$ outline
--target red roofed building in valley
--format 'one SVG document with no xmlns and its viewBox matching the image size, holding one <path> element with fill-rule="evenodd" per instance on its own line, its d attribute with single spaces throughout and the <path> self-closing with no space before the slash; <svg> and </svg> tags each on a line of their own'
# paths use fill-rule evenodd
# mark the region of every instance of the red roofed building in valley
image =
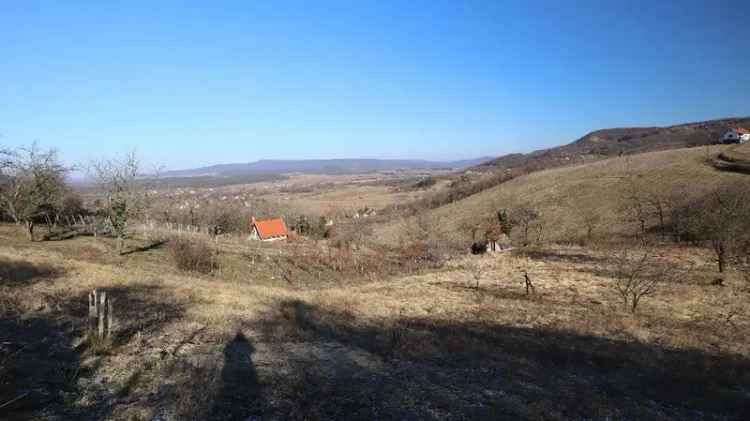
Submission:
<svg viewBox="0 0 750 421">
<path fill-rule="evenodd" d="M 257 220 L 253 217 L 251 220 L 251 225 L 250 240 L 271 241 L 288 239 L 288 230 L 283 218 L 277 218 L 261 220 Z"/>
</svg>

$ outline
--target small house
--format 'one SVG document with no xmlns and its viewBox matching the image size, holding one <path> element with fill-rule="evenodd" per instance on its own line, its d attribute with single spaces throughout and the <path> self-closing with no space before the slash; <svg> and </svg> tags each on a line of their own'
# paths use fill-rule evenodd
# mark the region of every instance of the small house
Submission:
<svg viewBox="0 0 750 421">
<path fill-rule="evenodd" d="M 257 220 L 252 216 L 251 223 L 249 240 L 269 241 L 284 240 L 288 238 L 288 229 L 282 217 L 262 220 Z"/>
<path fill-rule="evenodd" d="M 511 248 L 511 240 L 506 234 L 502 234 L 498 236 L 493 238 L 488 238 L 486 248 L 486 252 L 498 252 L 506 250 Z"/>
<path fill-rule="evenodd" d="M 721 138 L 721 143 L 728 144 L 732 144 L 736 143 L 741 144 L 750 141 L 750 131 L 746 129 L 742 128 L 733 128 L 726 132 Z"/>
</svg>

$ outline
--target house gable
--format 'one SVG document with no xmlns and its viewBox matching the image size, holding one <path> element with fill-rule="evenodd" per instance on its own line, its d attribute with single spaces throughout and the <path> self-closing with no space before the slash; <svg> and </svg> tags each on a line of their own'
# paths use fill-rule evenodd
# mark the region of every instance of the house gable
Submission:
<svg viewBox="0 0 750 421">
<path fill-rule="evenodd" d="M 267 241 L 278 239 L 285 239 L 288 235 L 288 230 L 282 218 L 277 218 L 262 220 L 255 220 L 254 217 L 251 221 L 251 238 Z"/>
</svg>

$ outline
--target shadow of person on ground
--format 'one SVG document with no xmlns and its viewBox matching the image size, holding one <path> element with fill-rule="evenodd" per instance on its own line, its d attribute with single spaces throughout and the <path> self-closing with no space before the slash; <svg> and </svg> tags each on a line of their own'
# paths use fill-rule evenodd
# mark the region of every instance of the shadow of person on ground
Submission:
<svg viewBox="0 0 750 421">
<path fill-rule="evenodd" d="M 259 382 L 258 376 L 252 360 L 252 354 L 256 351 L 249 340 L 240 332 L 224 347 L 224 363 L 221 373 L 221 383 L 211 413 L 210 420 L 243 421 L 254 415 L 259 415 L 263 412 L 262 397 L 262 388 Z"/>
</svg>

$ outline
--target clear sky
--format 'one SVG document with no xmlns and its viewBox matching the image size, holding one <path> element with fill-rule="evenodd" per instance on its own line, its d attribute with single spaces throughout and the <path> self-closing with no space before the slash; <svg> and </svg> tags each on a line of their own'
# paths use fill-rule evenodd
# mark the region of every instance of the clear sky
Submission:
<svg viewBox="0 0 750 421">
<path fill-rule="evenodd" d="M 419 158 L 447 160 L 530 150 L 569 142 L 591 130 L 615 126 L 660 125 L 750 114 L 750 1 L 519 1 L 361 1 L 319 2 L 241 1 L 161 2 L 0 1 L 0 143 L 11 147 L 38 141 L 44 147 L 57 147 L 69 164 L 135 149 L 145 161 L 173 169 L 262 159 L 347 158 Z"/>
</svg>

